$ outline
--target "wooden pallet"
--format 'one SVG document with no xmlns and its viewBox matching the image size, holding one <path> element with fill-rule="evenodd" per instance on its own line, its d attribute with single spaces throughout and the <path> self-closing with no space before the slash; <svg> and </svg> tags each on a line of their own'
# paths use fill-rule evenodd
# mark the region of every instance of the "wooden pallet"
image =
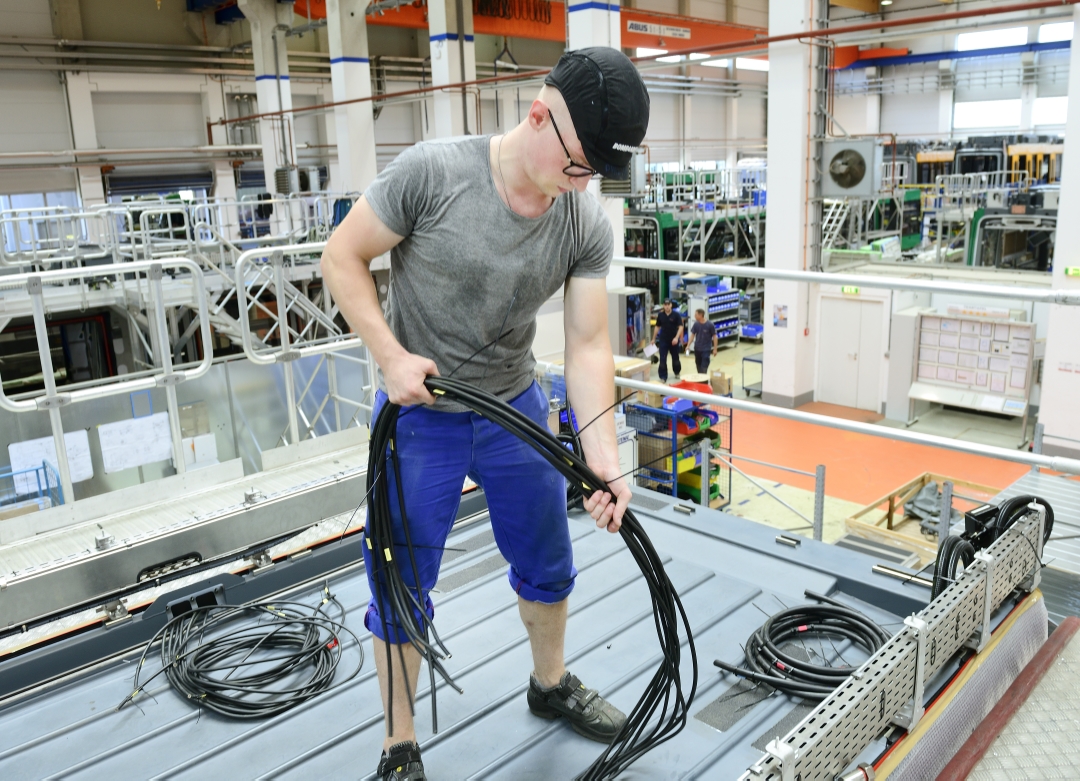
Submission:
<svg viewBox="0 0 1080 781">
<path fill-rule="evenodd" d="M 970 509 L 986 502 L 1002 489 L 927 472 L 864 507 L 845 520 L 845 528 L 850 533 L 863 538 L 915 551 L 920 557 L 922 566 L 937 558 L 937 537 L 923 535 L 919 519 L 903 516 L 903 506 L 910 501 L 927 485 L 932 482 L 936 483 L 939 491 L 942 483 L 948 481 L 953 483 L 954 507 L 961 510 Z"/>
</svg>

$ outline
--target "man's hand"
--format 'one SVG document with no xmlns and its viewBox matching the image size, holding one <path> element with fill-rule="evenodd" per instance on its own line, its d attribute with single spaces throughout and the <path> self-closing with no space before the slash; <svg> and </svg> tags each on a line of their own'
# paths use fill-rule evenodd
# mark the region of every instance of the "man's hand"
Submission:
<svg viewBox="0 0 1080 781">
<path fill-rule="evenodd" d="M 672 339 L 671 344 L 674 346 L 678 345 L 678 337 L 676 337 Z"/>
<path fill-rule="evenodd" d="M 382 368 L 388 396 L 390 402 L 404 406 L 419 404 L 431 404 L 435 402 L 435 398 L 427 389 L 424 384 L 426 377 L 439 374 L 436 364 L 433 360 L 404 351 Z"/>
<path fill-rule="evenodd" d="M 612 533 L 618 532 L 621 526 L 623 515 L 630 500 L 631 490 L 622 477 L 616 477 L 618 470 L 616 466 L 613 476 L 604 478 L 614 494 L 614 500 L 611 492 L 596 491 L 593 495 L 584 497 L 583 504 L 585 509 L 596 522 L 598 528 L 607 530 Z M 603 473 L 598 473 L 599 476 L 604 477 Z"/>
</svg>

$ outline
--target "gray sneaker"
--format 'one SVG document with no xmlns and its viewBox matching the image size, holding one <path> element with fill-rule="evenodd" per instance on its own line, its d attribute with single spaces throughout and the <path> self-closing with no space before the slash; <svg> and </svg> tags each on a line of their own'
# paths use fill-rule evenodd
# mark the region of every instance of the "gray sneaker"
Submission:
<svg viewBox="0 0 1080 781">
<path fill-rule="evenodd" d="M 576 676 L 566 672 L 558 685 L 549 689 L 542 688 L 535 677 L 531 676 L 527 697 L 529 709 L 533 714 L 546 719 L 565 717 L 576 732 L 592 740 L 610 744 L 626 722 L 626 716 L 598 694 L 596 690 L 586 688 Z"/>
</svg>

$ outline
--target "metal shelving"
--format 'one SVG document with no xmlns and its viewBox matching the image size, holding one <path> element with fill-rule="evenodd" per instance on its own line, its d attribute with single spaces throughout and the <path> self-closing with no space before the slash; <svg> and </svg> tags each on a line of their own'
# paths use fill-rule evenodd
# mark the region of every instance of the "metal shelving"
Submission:
<svg viewBox="0 0 1080 781">
<path fill-rule="evenodd" d="M 636 404 L 627 405 L 625 409 L 627 423 L 636 430 L 639 450 L 637 480 L 639 486 L 700 503 L 702 441 L 710 439 L 710 449 L 730 453 L 732 433 L 730 408 L 693 403 L 691 409 L 671 410 Z M 731 467 L 720 459 L 712 459 L 709 468 L 709 506 L 715 508 L 728 506 L 731 495 Z"/>
</svg>

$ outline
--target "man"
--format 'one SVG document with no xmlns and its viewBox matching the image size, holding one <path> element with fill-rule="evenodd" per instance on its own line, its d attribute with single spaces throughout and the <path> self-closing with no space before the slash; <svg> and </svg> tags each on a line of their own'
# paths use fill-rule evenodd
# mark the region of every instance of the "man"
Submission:
<svg viewBox="0 0 1080 781">
<path fill-rule="evenodd" d="M 715 325 L 706 319 L 705 310 L 700 308 L 695 311 L 695 321 L 691 328 L 691 335 L 697 372 L 701 374 L 708 374 L 710 358 L 716 355 L 718 342 Z"/>
<path fill-rule="evenodd" d="M 661 382 L 666 384 L 668 376 L 667 356 L 670 351 L 672 371 L 677 382 L 680 378 L 681 371 L 680 346 L 684 330 L 682 318 L 678 311 L 673 310 L 673 301 L 669 298 L 664 300 L 662 311 L 656 315 L 656 326 L 654 332 L 654 340 L 659 349 L 659 360 L 658 375 Z"/>
<path fill-rule="evenodd" d="M 325 281 L 346 320 L 367 344 L 381 372 L 373 419 L 387 402 L 413 406 L 398 418 L 397 439 L 403 492 L 424 598 L 436 581 L 443 547 L 456 515 L 463 479 L 468 475 L 485 489 L 496 542 L 511 566 L 508 573 L 529 638 L 534 664 L 527 697 L 529 710 L 546 719 L 565 717 L 578 733 L 610 743 L 626 717 L 565 669 L 563 651 L 568 596 L 575 578 L 567 520 L 564 480 L 534 452 L 495 424 L 443 399 L 437 402 L 422 384 L 427 375 L 450 374 L 482 386 L 546 426 L 548 403 L 533 378 L 535 363 L 531 350 L 539 307 L 563 286 L 566 386 L 579 422 L 596 421 L 580 433 L 587 464 L 612 488 L 585 498 L 585 507 L 600 528 L 617 533 L 631 492 L 620 475 L 610 400 L 614 393 L 612 356 L 607 334 L 605 277 L 613 254 L 612 230 L 597 200 L 583 191 L 594 174 L 627 179 L 631 155 L 644 136 L 648 121 L 649 96 L 633 64 L 616 49 L 590 48 L 564 54 L 522 122 L 503 136 L 458 138 L 418 144 L 401 154 L 373 183 L 332 236 L 321 261 Z M 388 723 L 378 773 L 382 780 L 417 781 L 425 778 L 409 705 L 416 688 L 420 658 L 391 616 L 381 615 L 373 598 L 364 621 L 374 636 L 375 657 Z M 371 259 L 392 252 L 388 321 L 383 317 L 369 271 Z M 390 489 L 396 543 L 402 538 L 395 488 Z M 413 587 L 411 567 L 402 567 L 403 578 Z M 393 676 L 393 703 L 386 695 Z M 373 572 L 366 548 L 369 583 Z"/>
</svg>

